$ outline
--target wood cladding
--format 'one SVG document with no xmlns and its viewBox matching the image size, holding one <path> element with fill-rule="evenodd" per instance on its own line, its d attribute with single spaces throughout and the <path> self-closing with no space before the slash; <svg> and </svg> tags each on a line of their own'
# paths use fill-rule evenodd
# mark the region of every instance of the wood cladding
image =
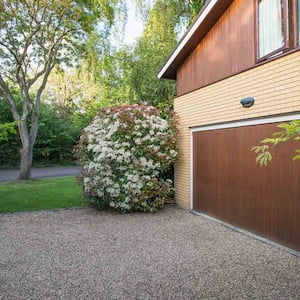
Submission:
<svg viewBox="0 0 300 300">
<path fill-rule="evenodd" d="M 300 251 L 300 187 L 299 183 L 300 177 L 300 161 L 293 162 L 292 158 L 298 145 L 294 140 L 274 148 L 274 160 L 266 167 L 261 167 L 255 163 L 255 153 L 250 149 L 257 144 L 264 138 L 271 135 L 276 129 L 275 124 L 259 125 L 198 132 L 193 133 L 193 152 L 194 162 L 193 169 L 194 175 L 193 179 L 194 185 L 193 195 L 194 203 L 194 209 L 264 237 Z"/>
<path fill-rule="evenodd" d="M 241 73 L 174 99 L 174 110 L 179 115 L 178 136 L 178 144 L 180 154 L 177 159 L 175 170 L 176 203 L 182 207 L 186 208 L 190 208 L 190 166 L 191 162 L 190 157 L 190 128 L 199 126 L 230 122 L 276 115 L 300 112 L 300 50 Z M 255 98 L 255 105 L 247 110 L 240 105 L 240 99 L 250 96 Z"/>
<path fill-rule="evenodd" d="M 255 0 L 236 0 L 228 8 L 181 66 L 177 71 L 177 95 L 179 96 L 217 81 L 247 69 L 255 65 Z"/>
<path fill-rule="evenodd" d="M 161 78 L 170 79 L 176 79 L 176 73 L 181 64 L 197 46 L 202 39 L 210 29 L 217 21 L 221 17 L 224 12 L 234 0 L 223 0 L 215 2 L 213 9 L 208 12 L 206 16 L 203 20 L 200 27 L 198 26 L 185 44 L 177 54 L 163 74 Z M 169 59 L 171 58 L 173 53 L 177 51 L 177 50 L 184 42 L 187 35 L 189 32 L 188 30 L 185 35 L 184 35 L 179 43 L 170 56 Z M 199 19 L 196 18 L 190 28 L 191 30 L 197 21 Z"/>
</svg>

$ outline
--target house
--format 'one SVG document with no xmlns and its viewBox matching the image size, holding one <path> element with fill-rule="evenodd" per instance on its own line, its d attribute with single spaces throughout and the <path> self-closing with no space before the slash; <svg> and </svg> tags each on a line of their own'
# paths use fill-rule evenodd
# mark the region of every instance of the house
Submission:
<svg viewBox="0 0 300 300">
<path fill-rule="evenodd" d="M 292 162 L 295 149 L 300 145 L 293 141 L 275 147 L 273 161 L 266 167 L 260 167 L 255 161 L 256 155 L 251 149 L 275 131 L 279 123 L 300 118 L 300 0 L 209 0 L 159 72 L 158 77 L 177 80 L 177 95 L 174 101 L 174 108 L 179 116 L 179 142 L 180 156 L 175 167 L 176 202 L 181 206 L 209 216 L 296 250 L 300 252 L 300 162 Z"/>
</svg>

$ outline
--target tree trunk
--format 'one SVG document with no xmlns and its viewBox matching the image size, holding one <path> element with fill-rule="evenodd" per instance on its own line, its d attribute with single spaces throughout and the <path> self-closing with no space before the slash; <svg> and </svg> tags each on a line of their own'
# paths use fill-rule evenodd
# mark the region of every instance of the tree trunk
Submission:
<svg viewBox="0 0 300 300">
<path fill-rule="evenodd" d="M 23 145 L 23 146 L 20 152 L 21 156 L 21 160 L 20 171 L 18 180 L 29 180 L 31 177 L 31 171 L 33 155 L 33 147 L 30 146 L 30 143 L 26 144 L 28 145 Z"/>
<path fill-rule="evenodd" d="M 33 159 L 33 147 L 36 139 L 37 127 L 37 122 L 35 122 L 31 126 L 31 132 L 34 134 L 28 134 L 28 128 L 26 122 L 26 117 L 19 122 L 18 126 L 19 130 L 19 134 L 22 142 L 22 148 L 20 152 L 21 158 L 21 163 L 20 167 L 19 180 L 29 180 L 31 177 L 31 171 Z"/>
</svg>

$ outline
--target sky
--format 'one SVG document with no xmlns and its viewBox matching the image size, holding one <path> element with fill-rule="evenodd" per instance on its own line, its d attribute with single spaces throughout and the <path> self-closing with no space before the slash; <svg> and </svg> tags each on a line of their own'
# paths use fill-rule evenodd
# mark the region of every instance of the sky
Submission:
<svg viewBox="0 0 300 300">
<path fill-rule="evenodd" d="M 133 44 L 138 37 L 142 34 L 143 28 L 143 24 L 140 19 L 139 21 L 136 15 L 136 11 L 135 6 L 133 0 L 126 0 L 127 4 L 128 12 L 128 20 L 125 28 L 124 39 L 124 43 L 129 45 Z"/>
<path fill-rule="evenodd" d="M 132 46 L 137 39 L 141 36 L 144 28 L 144 24 L 142 20 L 140 15 L 139 17 L 136 10 L 135 0 L 124 0 L 127 8 L 127 22 L 123 32 L 118 32 L 118 30 L 112 34 L 110 40 L 113 46 L 117 48 L 122 48 L 122 46 L 127 45 Z M 153 7 L 155 0 L 144 0 L 144 5 L 149 8 Z M 123 24 L 121 23 L 116 26 L 122 26 Z"/>
</svg>

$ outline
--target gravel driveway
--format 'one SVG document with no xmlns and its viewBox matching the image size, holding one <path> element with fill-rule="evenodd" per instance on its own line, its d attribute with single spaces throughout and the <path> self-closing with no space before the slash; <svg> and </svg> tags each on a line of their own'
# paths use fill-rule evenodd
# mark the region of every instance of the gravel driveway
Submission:
<svg viewBox="0 0 300 300">
<path fill-rule="evenodd" d="M 226 228 L 221 225 L 173 206 L 168 206 L 155 214 L 137 213 L 122 215 L 112 212 L 96 212 L 88 208 L 82 209 L 13 214 L 0 214 L 0 299 L 300 299 L 300 259 L 277 248 L 263 243 Z"/>
</svg>

